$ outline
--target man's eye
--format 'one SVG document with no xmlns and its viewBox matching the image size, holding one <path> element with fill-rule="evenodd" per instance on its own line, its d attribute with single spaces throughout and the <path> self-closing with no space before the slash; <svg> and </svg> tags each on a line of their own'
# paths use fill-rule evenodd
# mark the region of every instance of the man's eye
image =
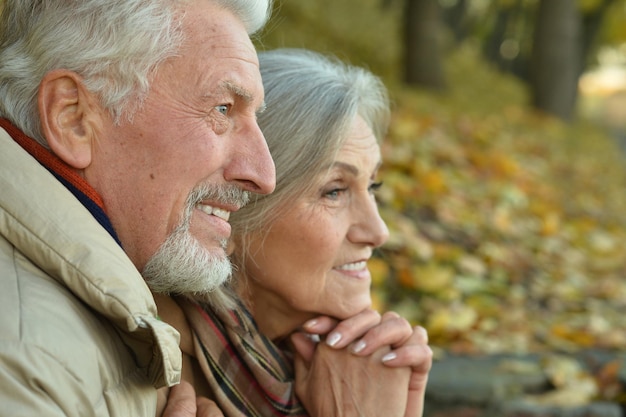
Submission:
<svg viewBox="0 0 626 417">
<path fill-rule="evenodd" d="M 215 106 L 215 109 L 219 112 L 224 115 L 226 115 L 228 114 L 229 106 L 224 104 L 222 105 Z"/>
<path fill-rule="evenodd" d="M 382 181 L 380 182 L 378 182 L 370 184 L 369 189 L 370 193 L 374 193 L 380 189 L 382 187 L 383 183 Z"/>
</svg>

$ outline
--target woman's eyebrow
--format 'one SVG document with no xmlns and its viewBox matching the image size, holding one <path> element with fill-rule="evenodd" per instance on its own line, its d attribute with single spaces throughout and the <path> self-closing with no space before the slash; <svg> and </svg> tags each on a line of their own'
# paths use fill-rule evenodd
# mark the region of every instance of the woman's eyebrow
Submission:
<svg viewBox="0 0 626 417">
<path fill-rule="evenodd" d="M 359 168 L 354 165 L 339 161 L 336 161 L 331 164 L 330 164 L 329 168 L 338 168 L 348 172 L 356 176 L 359 172 Z"/>
<path fill-rule="evenodd" d="M 359 170 L 357 166 L 347 163 L 340 161 L 335 161 L 328 167 L 331 168 L 339 168 L 343 170 L 347 171 L 356 176 L 359 174 Z M 379 161 L 376 166 L 373 172 L 377 172 L 381 166 L 383 161 Z"/>
</svg>

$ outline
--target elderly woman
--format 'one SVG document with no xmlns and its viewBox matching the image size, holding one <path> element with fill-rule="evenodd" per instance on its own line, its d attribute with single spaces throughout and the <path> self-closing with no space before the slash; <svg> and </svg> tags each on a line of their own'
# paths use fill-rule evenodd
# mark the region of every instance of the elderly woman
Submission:
<svg viewBox="0 0 626 417">
<path fill-rule="evenodd" d="M 412 329 L 405 320 L 390 312 L 381 317 L 370 309 L 370 274 L 366 265 L 374 250 L 388 239 L 388 230 L 377 209 L 375 191 L 382 185 L 376 179 L 381 162 L 380 142 L 388 127 L 389 111 L 386 90 L 378 78 L 367 71 L 309 51 L 285 49 L 259 53 L 267 109 L 257 116 L 276 166 L 276 189 L 272 195 L 254 197 L 246 207 L 231 215 L 235 277 L 230 286 L 240 301 L 224 308 L 224 297 L 212 299 L 212 305 L 178 298 L 187 320 L 177 317 L 183 338 L 181 346 L 190 359 L 183 377 L 191 381 L 198 392 L 215 400 L 226 416 L 304 415 L 327 416 L 420 416 L 431 355 L 423 328 Z M 325 343 L 315 343 L 313 335 L 321 335 Z"/>
</svg>

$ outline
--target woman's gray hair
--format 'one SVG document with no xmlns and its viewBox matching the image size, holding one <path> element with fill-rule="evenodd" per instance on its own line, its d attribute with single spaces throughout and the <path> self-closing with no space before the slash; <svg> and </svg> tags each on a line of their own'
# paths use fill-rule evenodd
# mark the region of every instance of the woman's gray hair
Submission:
<svg viewBox="0 0 626 417">
<path fill-rule="evenodd" d="M 185 35 L 180 29 L 181 7 L 187 0 L 5 0 L 0 13 L 0 116 L 8 119 L 30 137 L 47 146 L 40 128 L 37 100 L 39 84 L 46 73 L 55 69 L 68 69 L 80 75 L 88 89 L 96 94 L 118 124 L 122 118 L 129 120 L 149 90 L 150 76 L 158 65 L 168 58 L 176 55 Z M 272 0 L 205 0 L 213 1 L 232 12 L 241 19 L 250 35 L 263 27 L 270 14 Z"/>
<path fill-rule="evenodd" d="M 349 128 L 357 115 L 361 116 L 371 129 L 379 142 L 384 138 L 389 124 L 390 110 L 387 90 L 381 80 L 366 69 L 345 64 L 336 58 L 301 49 L 279 49 L 258 53 L 265 92 L 266 110 L 259 114 L 258 122 L 264 134 L 276 167 L 276 188 L 273 194 L 253 197 L 248 205 L 231 215 L 230 220 L 235 248 L 232 258 L 235 265 L 241 270 L 247 251 L 248 236 L 266 231 L 294 199 L 316 187 L 312 180 L 326 171 L 344 142 Z"/>
</svg>

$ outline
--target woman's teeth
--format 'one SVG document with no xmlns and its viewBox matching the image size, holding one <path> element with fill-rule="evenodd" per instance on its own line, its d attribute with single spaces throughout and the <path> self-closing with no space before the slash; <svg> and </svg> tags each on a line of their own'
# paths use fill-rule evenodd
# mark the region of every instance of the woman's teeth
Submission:
<svg viewBox="0 0 626 417">
<path fill-rule="evenodd" d="M 229 221 L 230 211 L 225 210 L 213 207 L 209 205 L 197 204 L 196 207 L 200 210 L 209 215 L 213 215 L 226 221 Z"/>
<path fill-rule="evenodd" d="M 359 261 L 361 262 L 357 262 L 343 265 L 336 268 L 336 269 L 341 270 L 343 270 L 352 271 L 365 269 L 367 264 L 366 261 Z"/>
</svg>

